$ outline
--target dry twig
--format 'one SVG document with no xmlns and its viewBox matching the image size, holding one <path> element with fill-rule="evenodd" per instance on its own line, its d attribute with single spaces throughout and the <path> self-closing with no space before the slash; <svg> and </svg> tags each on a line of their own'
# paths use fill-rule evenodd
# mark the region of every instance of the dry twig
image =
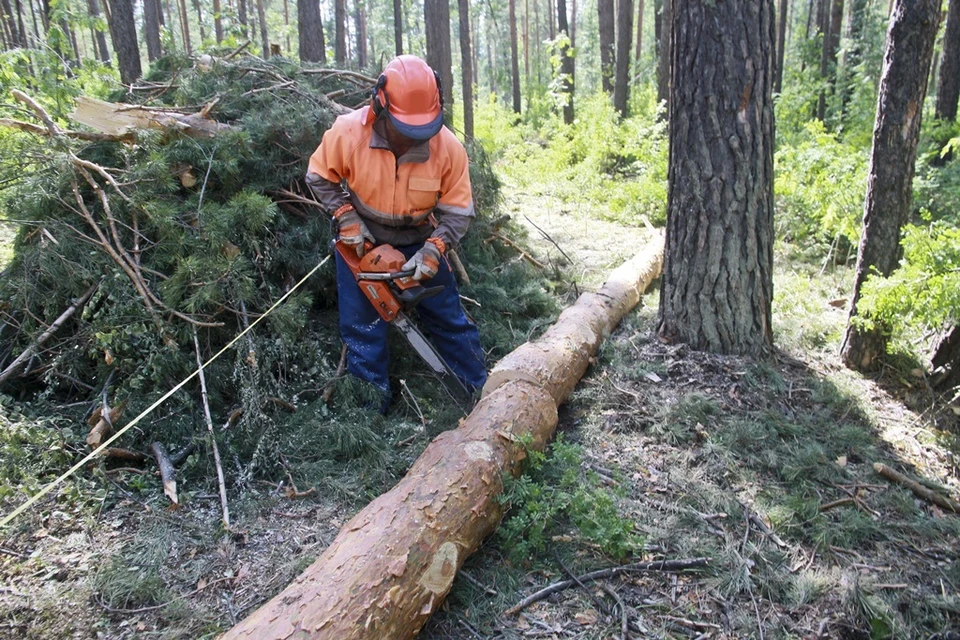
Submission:
<svg viewBox="0 0 960 640">
<path fill-rule="evenodd" d="M 224 476 L 210 412 L 206 385 L 197 330 L 194 325 L 193 330 L 193 336 L 199 376 L 205 418 L 207 425 L 214 457 L 218 480 L 219 492 L 222 510 L 222 519 L 225 527 L 230 528 L 229 511 Z"/>
<path fill-rule="evenodd" d="M 887 479 L 900 484 L 911 490 L 914 494 L 923 499 L 949 511 L 956 513 L 960 513 L 960 504 L 955 501 L 932 490 L 915 481 L 887 466 L 882 463 L 878 462 L 873 465 L 875 472 Z"/>
</svg>

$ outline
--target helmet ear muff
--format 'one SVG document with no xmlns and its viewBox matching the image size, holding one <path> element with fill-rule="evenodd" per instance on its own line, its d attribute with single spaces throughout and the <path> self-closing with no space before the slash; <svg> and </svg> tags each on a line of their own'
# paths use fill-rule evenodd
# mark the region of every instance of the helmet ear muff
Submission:
<svg viewBox="0 0 960 640">
<path fill-rule="evenodd" d="M 378 79 L 371 92 L 371 104 L 374 115 L 378 117 L 382 112 L 386 108 L 389 106 L 389 100 L 384 90 L 386 79 L 385 75 L 381 74 Z"/>
</svg>

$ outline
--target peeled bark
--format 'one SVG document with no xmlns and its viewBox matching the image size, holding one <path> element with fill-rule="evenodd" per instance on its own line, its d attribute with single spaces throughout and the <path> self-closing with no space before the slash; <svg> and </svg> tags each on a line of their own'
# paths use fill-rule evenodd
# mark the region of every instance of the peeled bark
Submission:
<svg viewBox="0 0 960 640">
<path fill-rule="evenodd" d="M 412 639 L 445 598 L 462 563 L 498 525 L 503 511 L 498 498 L 504 472 L 517 473 L 527 446 L 540 450 L 551 436 L 557 424 L 557 405 L 568 397 L 604 338 L 639 300 L 641 293 L 659 273 L 664 250 L 659 240 L 616 271 L 597 294 L 584 294 L 541 339 L 524 345 L 495 366 L 479 404 L 457 429 L 438 435 L 396 487 L 372 502 L 347 524 L 323 555 L 286 589 L 223 636 L 222 640 L 245 638 L 263 640 L 297 638 L 364 639 Z"/>
</svg>

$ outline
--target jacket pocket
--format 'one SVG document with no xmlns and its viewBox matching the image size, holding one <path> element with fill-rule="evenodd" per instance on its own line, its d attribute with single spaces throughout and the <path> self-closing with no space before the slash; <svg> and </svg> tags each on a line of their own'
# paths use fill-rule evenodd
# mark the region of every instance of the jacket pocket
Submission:
<svg viewBox="0 0 960 640">
<path fill-rule="evenodd" d="M 410 177 L 408 183 L 409 200 L 413 209 L 423 210 L 434 207 L 438 201 L 438 196 L 441 184 L 439 179 L 419 177 Z"/>
</svg>

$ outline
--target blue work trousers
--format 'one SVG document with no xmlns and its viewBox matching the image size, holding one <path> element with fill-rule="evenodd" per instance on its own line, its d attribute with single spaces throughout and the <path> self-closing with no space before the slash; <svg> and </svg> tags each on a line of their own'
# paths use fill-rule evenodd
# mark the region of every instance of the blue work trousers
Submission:
<svg viewBox="0 0 960 640">
<path fill-rule="evenodd" d="M 444 286 L 443 291 L 438 295 L 420 301 L 416 308 L 420 320 L 418 324 L 425 331 L 433 345 L 455 375 L 471 390 L 480 389 L 486 381 L 487 373 L 477 328 L 466 316 L 461 304 L 455 280 L 444 257 L 440 262 L 437 275 L 420 283 L 427 287 Z M 347 349 L 348 371 L 355 376 L 373 384 L 389 394 L 388 367 L 389 355 L 387 341 L 388 326 L 361 291 L 353 275 L 339 254 L 335 252 L 337 267 L 337 279 L 340 332 Z M 395 247 L 409 260 L 423 245 Z"/>
</svg>

